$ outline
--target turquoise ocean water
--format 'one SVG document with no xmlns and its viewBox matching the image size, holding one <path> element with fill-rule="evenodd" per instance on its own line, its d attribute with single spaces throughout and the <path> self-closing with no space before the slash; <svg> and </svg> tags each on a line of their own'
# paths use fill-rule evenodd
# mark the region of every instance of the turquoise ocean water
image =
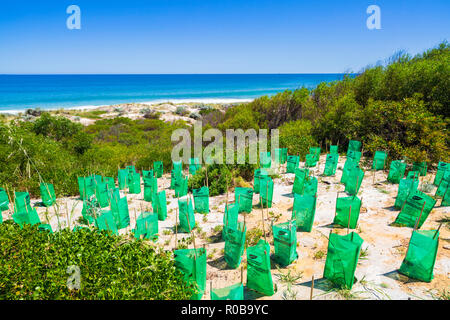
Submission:
<svg viewBox="0 0 450 320">
<path fill-rule="evenodd" d="M 345 74 L 198 74 L 180 75 L 169 74 L 165 75 L 0 75 L 0 112 L 17 112 L 30 108 L 53 109 L 64 108 L 87 107 L 136 102 L 163 102 L 167 101 L 178 102 L 229 102 L 250 100 L 263 95 L 272 95 L 287 89 L 294 89 L 302 87 L 312 88 L 321 82 L 328 82 L 342 79 Z"/>
</svg>

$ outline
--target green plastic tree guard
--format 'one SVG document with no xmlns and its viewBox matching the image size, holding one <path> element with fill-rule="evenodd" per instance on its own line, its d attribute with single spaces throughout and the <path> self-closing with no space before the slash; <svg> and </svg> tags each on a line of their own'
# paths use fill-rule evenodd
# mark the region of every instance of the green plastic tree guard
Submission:
<svg viewBox="0 0 450 320">
<path fill-rule="evenodd" d="M 213 300 L 244 300 L 244 288 L 242 283 L 238 283 L 224 288 L 220 288 L 212 289 L 210 293 L 210 299 Z"/>
<path fill-rule="evenodd" d="M 9 210 L 9 198 L 7 193 L 5 189 L 1 188 L 0 189 L 0 214 L 2 210 L 3 211 Z"/>
<path fill-rule="evenodd" d="M 173 161 L 172 163 L 173 165 L 173 169 L 174 173 L 181 174 L 183 170 L 182 163 L 181 161 Z"/>
<path fill-rule="evenodd" d="M 323 174 L 325 176 L 333 176 L 335 175 L 338 163 L 339 155 L 336 153 L 331 153 L 327 155 L 326 160 L 325 166 Z"/>
<path fill-rule="evenodd" d="M 268 173 L 265 169 L 259 168 L 261 169 L 256 169 L 254 172 L 254 188 L 253 186 L 254 193 L 259 194 L 260 192 L 260 182 L 261 178 L 267 176 L 268 174 Z"/>
<path fill-rule="evenodd" d="M 289 173 L 295 173 L 295 169 L 299 167 L 299 160 L 300 162 L 299 156 L 291 155 L 290 154 L 287 158 L 287 163 L 286 172 Z"/>
<path fill-rule="evenodd" d="M 222 230 L 222 236 L 225 241 L 226 238 L 225 227 L 233 228 L 237 228 L 238 222 L 239 209 L 239 205 L 237 203 L 225 205 L 224 213 L 223 218 L 223 224 L 224 228 Z"/>
<path fill-rule="evenodd" d="M 274 256 L 276 261 L 282 266 L 285 267 L 289 265 L 297 259 L 298 257 L 296 250 L 297 246 L 297 240 L 296 221 L 290 221 L 278 224 L 272 226 L 274 240 L 275 254 Z"/>
<path fill-rule="evenodd" d="M 295 171 L 295 176 L 293 186 L 292 193 L 297 194 L 303 194 L 305 185 L 305 181 L 307 177 L 309 174 L 309 169 L 304 169 L 296 168 Z"/>
<path fill-rule="evenodd" d="M 251 213 L 253 204 L 253 190 L 252 188 L 248 188 L 236 187 L 235 190 L 235 203 L 238 203 L 239 211 L 240 214 L 242 212 Z"/>
<path fill-rule="evenodd" d="M 180 200 L 178 201 L 179 211 L 179 217 L 180 227 L 183 232 L 190 233 L 195 226 L 195 219 L 194 212 L 192 204 L 192 201 L 184 200 Z"/>
<path fill-rule="evenodd" d="M 425 162 L 413 162 L 413 166 L 412 170 L 414 171 L 418 171 L 421 177 L 422 176 L 426 176 L 427 172 L 427 162 L 423 161 Z"/>
<path fill-rule="evenodd" d="M 131 180 L 129 183 L 129 193 L 132 194 L 140 194 L 141 192 L 141 185 L 140 174 L 136 172 L 131 174 Z"/>
<path fill-rule="evenodd" d="M 28 192 L 15 192 L 14 209 L 15 212 L 25 212 L 30 209 L 31 211 L 31 204 L 30 197 Z"/>
<path fill-rule="evenodd" d="M 288 154 L 288 149 L 286 148 L 281 148 L 281 160 L 280 164 L 285 164 L 287 162 Z"/>
<path fill-rule="evenodd" d="M 41 182 L 43 183 L 40 183 L 40 190 L 42 202 L 46 207 L 49 207 L 56 203 L 56 197 L 54 188 L 53 184 L 45 183 Z"/>
<path fill-rule="evenodd" d="M 354 275 L 360 254 L 360 251 L 363 240 L 357 233 L 353 232 L 343 236 L 333 233 L 330 234 L 328 248 L 323 277 L 331 281 L 337 285 L 349 289 L 351 289 L 356 279 Z"/>
<path fill-rule="evenodd" d="M 359 168 L 359 164 L 356 162 L 351 158 L 347 158 L 346 162 L 345 162 L 341 178 L 340 182 L 346 184 L 349 174 L 350 171 L 355 168 Z"/>
<path fill-rule="evenodd" d="M 122 229 L 128 227 L 130 224 L 130 220 L 128 202 L 126 197 L 120 198 L 121 197 L 118 198 L 114 197 L 111 202 L 111 211 L 113 215 L 117 228 Z"/>
<path fill-rule="evenodd" d="M 440 181 L 440 182 L 436 191 L 435 197 L 440 198 L 442 198 L 447 191 L 448 193 L 448 189 L 450 184 L 450 171 L 445 172 L 445 173 Z"/>
<path fill-rule="evenodd" d="M 14 209 L 15 207 L 14 213 L 12 217 L 15 222 L 22 228 L 24 224 L 29 224 L 33 225 L 41 223 L 40 219 L 37 213 L 36 209 L 31 207 L 30 197 L 28 192 L 15 192 L 15 198 Z"/>
<path fill-rule="evenodd" d="M 404 225 L 408 227 L 413 227 L 416 225 L 416 221 L 418 221 L 417 229 L 419 229 L 426 220 L 429 214 L 434 207 L 436 202 L 433 198 L 418 190 L 410 194 L 407 199 L 402 209 L 396 218 L 395 223 L 400 225 Z"/>
<path fill-rule="evenodd" d="M 153 206 L 153 210 L 156 211 L 159 220 L 164 221 L 166 220 L 167 216 L 167 205 L 166 194 L 165 190 L 156 193 L 152 204 Z"/>
<path fill-rule="evenodd" d="M 115 186 L 115 181 L 113 177 L 103 177 L 103 182 L 106 183 L 109 189 L 113 189 L 117 186 Z"/>
<path fill-rule="evenodd" d="M 182 197 L 188 194 L 188 177 L 181 176 L 178 178 L 176 178 L 175 183 L 175 197 Z"/>
<path fill-rule="evenodd" d="M 148 202 L 152 202 L 153 200 L 154 195 L 156 194 L 158 189 L 157 184 L 157 178 L 153 177 L 154 178 L 144 178 L 144 201 Z"/>
<path fill-rule="evenodd" d="M 406 164 L 404 161 L 398 160 L 393 160 L 390 165 L 390 169 L 388 175 L 387 180 L 392 183 L 398 184 L 403 177 L 404 177 L 406 169 Z"/>
<path fill-rule="evenodd" d="M 346 228 L 355 229 L 357 225 L 359 217 L 361 206 L 361 200 L 356 196 L 352 196 L 348 197 L 341 197 L 337 198 L 336 205 L 336 214 L 333 223 L 341 226 Z M 350 223 L 348 222 L 350 217 Z"/>
<path fill-rule="evenodd" d="M 200 300 L 204 293 L 206 285 L 206 264 L 207 260 L 206 255 L 206 250 L 203 248 L 199 248 L 197 249 L 180 249 L 174 251 L 175 266 L 183 275 L 183 280 L 189 284 L 194 284 L 196 291 L 191 297 L 191 300 Z"/>
<path fill-rule="evenodd" d="M 318 180 L 316 177 L 308 176 L 307 176 L 305 180 L 303 195 L 310 195 L 314 196 L 317 194 L 318 184 Z"/>
<path fill-rule="evenodd" d="M 136 227 L 133 231 L 135 238 L 139 239 L 143 238 L 155 241 L 158 239 L 158 215 L 153 212 L 142 212 L 139 216 L 136 222 Z"/>
<path fill-rule="evenodd" d="M 443 162 L 439 162 L 438 165 L 436 174 L 433 183 L 435 186 L 439 186 L 441 180 L 445 173 L 450 171 L 450 164 L 448 163 Z"/>
<path fill-rule="evenodd" d="M 128 189 L 128 170 L 126 169 L 119 169 L 118 172 L 118 181 L 119 189 L 121 190 L 125 190 L 127 187 Z"/>
<path fill-rule="evenodd" d="M 315 155 L 313 154 L 307 154 L 305 160 L 305 167 L 309 168 L 311 167 L 315 167 L 317 165 L 317 161 Z"/>
<path fill-rule="evenodd" d="M 272 179 L 268 176 L 263 176 L 260 180 L 260 196 L 263 207 L 267 208 L 271 208 L 272 206 L 274 183 Z"/>
<path fill-rule="evenodd" d="M 142 178 L 143 180 L 148 179 L 152 179 L 156 176 L 155 175 L 153 170 L 143 170 L 142 173 Z"/>
<path fill-rule="evenodd" d="M 441 207 L 445 207 L 450 206 L 450 190 L 446 190 L 446 191 L 443 196 L 442 198 Z"/>
<path fill-rule="evenodd" d="M 209 188 L 205 186 L 202 187 L 198 189 L 193 189 L 193 193 L 195 212 L 205 214 L 209 213 Z"/>
<path fill-rule="evenodd" d="M 350 140 L 349 143 L 347 152 L 351 150 L 356 151 L 360 151 L 361 149 L 361 142 L 359 141 L 354 140 Z"/>
<path fill-rule="evenodd" d="M 282 162 L 282 149 L 280 148 L 275 148 L 274 155 L 274 162 L 277 164 L 281 164 Z"/>
<path fill-rule="evenodd" d="M 41 231 L 46 231 L 52 234 L 53 232 L 51 225 L 47 224 L 42 224 L 42 223 L 38 226 L 38 230 Z"/>
<path fill-rule="evenodd" d="M 296 221 L 297 230 L 305 232 L 311 232 L 313 226 L 315 214 L 317 197 L 310 195 L 304 195 L 294 194 L 294 201 L 292 215 L 291 219 Z"/>
<path fill-rule="evenodd" d="M 201 167 L 198 158 L 190 158 L 189 163 L 189 174 L 194 175 Z"/>
<path fill-rule="evenodd" d="M 330 154 L 338 154 L 338 146 L 336 145 L 330 145 Z"/>
<path fill-rule="evenodd" d="M 427 282 L 431 282 L 433 278 L 433 271 L 437 254 L 439 242 L 439 230 L 413 230 L 406 256 L 401 265 L 399 272 L 411 278 Z"/>
<path fill-rule="evenodd" d="M 310 147 L 309 149 L 309 153 L 315 156 L 314 157 L 314 158 L 316 162 L 319 161 L 320 157 L 321 149 L 320 147 Z"/>
<path fill-rule="evenodd" d="M 387 155 L 385 151 L 376 151 L 374 157 L 372 167 L 372 169 L 378 171 L 378 170 L 382 170 L 385 168 L 385 164 L 387 159 Z"/>
<path fill-rule="evenodd" d="M 224 232 L 223 236 L 225 240 L 224 253 L 224 258 L 227 264 L 230 268 L 234 269 L 238 268 L 241 262 L 242 256 L 244 252 L 246 235 L 246 226 L 242 222 L 238 222 L 236 227 L 224 225 Z"/>
<path fill-rule="evenodd" d="M 406 179 L 401 179 L 399 183 L 399 185 L 396 200 L 394 206 L 397 209 L 401 209 L 410 194 L 415 192 L 418 188 L 419 182 L 418 180 Z"/>
<path fill-rule="evenodd" d="M 270 168 L 271 166 L 271 153 L 269 152 L 260 152 L 260 162 L 261 168 Z"/>
<path fill-rule="evenodd" d="M 161 178 L 163 174 L 163 162 L 161 161 L 157 161 L 153 163 L 153 167 L 155 174 L 156 178 Z"/>
<path fill-rule="evenodd" d="M 345 185 L 345 192 L 346 192 L 352 195 L 356 195 L 358 193 L 364 177 L 364 171 L 358 167 L 355 167 L 349 171 L 348 177 L 347 181 Z"/>
<path fill-rule="evenodd" d="M 91 224 L 95 222 L 95 215 L 96 213 L 95 208 L 93 208 L 91 204 L 88 200 L 84 200 L 83 203 L 82 211 L 82 215 L 88 222 L 88 224 Z"/>
<path fill-rule="evenodd" d="M 270 244 L 263 240 L 261 238 L 257 244 L 257 245 L 247 248 L 247 287 L 258 292 L 267 296 L 272 296 L 274 293 L 274 289 L 272 277 L 271 273 L 270 252 Z"/>
<path fill-rule="evenodd" d="M 349 150 L 347 154 L 347 159 L 352 159 L 355 163 L 359 164 L 362 154 L 360 151 Z"/>
<path fill-rule="evenodd" d="M 115 235 L 119 235 L 118 231 L 114 218 L 112 211 L 108 210 L 109 211 L 102 210 L 100 214 L 95 221 L 96 227 L 100 230 L 105 230 L 109 232 L 111 232 Z"/>
<path fill-rule="evenodd" d="M 96 184 L 96 198 L 101 208 L 105 208 L 109 206 L 110 205 L 109 200 L 109 194 L 108 185 L 105 183 L 101 182 Z"/>
<path fill-rule="evenodd" d="M 407 175 L 406 179 L 409 179 L 418 181 L 420 176 L 420 172 L 418 171 L 409 171 Z"/>
</svg>

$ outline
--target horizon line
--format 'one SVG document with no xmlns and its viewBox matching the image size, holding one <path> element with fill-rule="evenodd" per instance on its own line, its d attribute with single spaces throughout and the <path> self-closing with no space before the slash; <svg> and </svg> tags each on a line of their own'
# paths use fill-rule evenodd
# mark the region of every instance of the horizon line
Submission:
<svg viewBox="0 0 450 320">
<path fill-rule="evenodd" d="M 328 72 L 306 73 L 297 73 L 291 72 L 293 73 L 0 73 L 0 76 L 18 76 L 25 75 L 23 76 L 46 75 L 106 75 L 302 75 L 321 74 L 326 75 L 337 74 L 341 75 L 350 74 L 359 74 L 359 72 Z"/>
</svg>

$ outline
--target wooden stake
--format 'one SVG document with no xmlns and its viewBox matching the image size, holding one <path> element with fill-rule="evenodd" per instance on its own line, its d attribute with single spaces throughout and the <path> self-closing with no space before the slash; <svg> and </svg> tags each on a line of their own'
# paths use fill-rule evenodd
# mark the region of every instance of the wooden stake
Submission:
<svg viewBox="0 0 450 320">
<path fill-rule="evenodd" d="M 442 202 L 443 202 L 447 193 L 449 185 L 450 185 L 450 183 L 447 183 L 446 191 L 445 191 L 441 201 L 441 205 L 442 207 Z"/>
<path fill-rule="evenodd" d="M 240 274 L 241 278 L 241 284 L 243 284 L 243 267 L 241 264 L 241 276 Z"/>
<path fill-rule="evenodd" d="M 424 201 L 420 214 L 418 218 L 418 220 L 414 228 L 415 231 L 418 227 L 420 222 L 421 216 L 423 212 L 426 202 L 427 201 Z"/>
<path fill-rule="evenodd" d="M 434 237 L 433 235 L 433 240 L 434 240 L 439 232 L 440 229 L 442 225 L 442 224 L 441 222 L 437 230 L 436 231 Z"/>
<path fill-rule="evenodd" d="M 176 207 L 176 217 L 175 232 L 175 251 L 177 248 L 178 241 L 177 239 L 178 229 L 177 231 L 178 223 L 178 207 Z"/>
<path fill-rule="evenodd" d="M 352 207 L 350 204 L 349 212 L 348 223 L 347 230 L 347 234 L 349 234 L 350 223 L 351 219 L 350 221 L 351 217 L 351 211 Z"/>
<path fill-rule="evenodd" d="M 206 184 L 209 189 L 208 176 L 208 166 L 207 165 L 205 166 L 206 172 Z"/>
<path fill-rule="evenodd" d="M 261 197 L 260 197 L 261 213 L 262 221 L 262 225 L 264 237 L 265 241 L 267 242 L 265 230 L 264 221 L 263 207 Z"/>
<path fill-rule="evenodd" d="M 310 300 L 314 299 L 313 298 L 314 284 L 314 275 L 312 275 L 311 287 L 310 296 Z"/>
</svg>

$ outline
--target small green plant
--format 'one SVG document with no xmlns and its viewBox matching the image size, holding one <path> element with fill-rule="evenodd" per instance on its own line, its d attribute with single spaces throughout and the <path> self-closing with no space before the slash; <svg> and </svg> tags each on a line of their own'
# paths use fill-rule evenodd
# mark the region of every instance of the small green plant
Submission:
<svg viewBox="0 0 450 320">
<path fill-rule="evenodd" d="M 323 251 L 319 250 L 320 251 L 316 251 L 313 257 L 313 259 L 318 260 L 322 259 L 325 255 L 325 253 Z"/>
<path fill-rule="evenodd" d="M 263 235 L 263 231 L 259 229 L 253 228 L 255 229 L 251 229 L 246 232 L 246 248 L 256 245 Z"/>
<path fill-rule="evenodd" d="M 279 279 L 281 283 L 288 285 L 293 285 L 299 281 L 303 276 L 303 272 L 297 272 L 292 269 L 288 269 L 288 272 L 286 273 L 282 273 L 282 271 L 278 266 L 277 269 L 279 272 L 280 273 L 274 275 Z"/>
</svg>

